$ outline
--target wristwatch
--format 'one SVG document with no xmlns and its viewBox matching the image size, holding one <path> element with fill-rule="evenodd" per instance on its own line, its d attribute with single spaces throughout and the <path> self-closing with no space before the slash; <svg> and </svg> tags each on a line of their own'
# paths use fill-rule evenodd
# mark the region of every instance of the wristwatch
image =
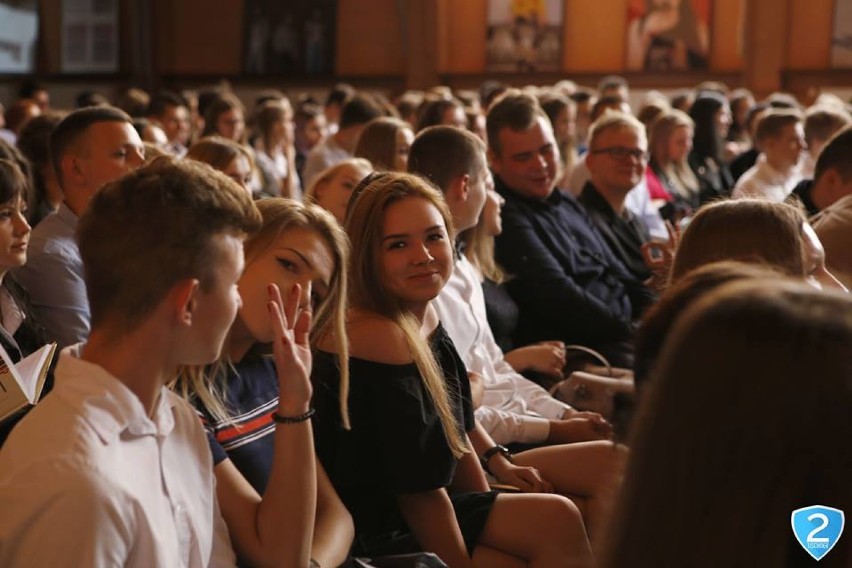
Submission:
<svg viewBox="0 0 852 568">
<path fill-rule="evenodd" d="M 484 452 L 481 458 L 481 463 L 484 470 L 488 473 L 493 475 L 488 465 L 490 458 L 497 454 L 503 455 L 507 461 L 512 462 L 512 454 L 504 445 L 497 444 Z"/>
</svg>

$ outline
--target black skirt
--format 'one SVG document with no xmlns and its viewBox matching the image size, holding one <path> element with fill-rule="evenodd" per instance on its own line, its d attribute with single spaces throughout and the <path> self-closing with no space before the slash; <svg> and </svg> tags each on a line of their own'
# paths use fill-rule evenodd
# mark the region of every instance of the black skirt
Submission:
<svg viewBox="0 0 852 568">
<path fill-rule="evenodd" d="M 458 524 L 462 534 L 468 554 L 472 555 L 496 498 L 499 493 L 495 491 L 451 494 L 450 497 Z M 357 556 L 378 557 L 376 556 L 407 554 L 421 552 L 422 548 L 411 531 L 406 528 L 378 535 L 366 535 L 356 536 L 353 545 L 353 554 Z"/>
</svg>

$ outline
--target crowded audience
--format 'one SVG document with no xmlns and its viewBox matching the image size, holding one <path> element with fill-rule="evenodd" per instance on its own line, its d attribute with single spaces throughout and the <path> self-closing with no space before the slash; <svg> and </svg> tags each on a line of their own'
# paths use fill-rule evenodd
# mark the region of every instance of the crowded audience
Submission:
<svg viewBox="0 0 852 568">
<path fill-rule="evenodd" d="M 786 92 L 766 96 L 710 82 L 679 91 L 638 93 L 622 76 L 608 76 L 592 87 L 569 82 L 519 88 L 488 80 L 476 91 L 443 86 L 390 93 L 340 82 L 322 94 L 259 89 L 248 98 L 225 83 L 193 89 L 83 91 L 63 110 L 43 84 L 27 81 L 0 117 L 0 341 L 5 366 L 18 363 L 45 345 L 57 344 L 39 400 L 0 419 L 0 566 L 285 566 L 317 568 L 718 566 L 730 563 L 721 550 L 736 549 L 742 566 L 799 566 L 805 554 L 789 531 L 792 511 L 816 503 L 851 512 L 852 320 L 852 105 L 825 94 L 808 107 Z M 849 538 L 839 540 L 826 565 L 850 565 Z"/>
</svg>

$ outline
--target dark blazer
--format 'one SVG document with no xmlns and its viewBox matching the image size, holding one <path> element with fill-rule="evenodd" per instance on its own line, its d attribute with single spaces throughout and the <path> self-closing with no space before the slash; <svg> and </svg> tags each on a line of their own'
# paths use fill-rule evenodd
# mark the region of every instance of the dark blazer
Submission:
<svg viewBox="0 0 852 568">
<path fill-rule="evenodd" d="M 525 345 L 536 341 L 560 339 L 566 342 L 585 345 L 603 351 L 616 365 L 630 362 L 629 350 L 625 351 L 623 345 L 631 336 L 635 320 L 653 299 L 653 294 L 623 266 L 607 245 L 580 204 L 571 196 L 555 190 L 546 201 L 532 200 L 516 194 L 495 175 L 495 187 L 507 201 L 502 212 L 503 232 L 496 240 L 495 258 L 513 277 L 506 286 L 520 308 L 520 316 L 514 340 L 517 345 Z"/>
<path fill-rule="evenodd" d="M 642 256 L 642 245 L 650 240 L 650 234 L 643 221 L 626 209 L 622 215 L 617 214 L 606 200 L 597 190 L 591 182 L 587 182 L 577 200 L 582 204 L 595 226 L 606 242 L 610 249 L 615 255 L 637 280 L 644 282 L 652 275 Z"/>
</svg>

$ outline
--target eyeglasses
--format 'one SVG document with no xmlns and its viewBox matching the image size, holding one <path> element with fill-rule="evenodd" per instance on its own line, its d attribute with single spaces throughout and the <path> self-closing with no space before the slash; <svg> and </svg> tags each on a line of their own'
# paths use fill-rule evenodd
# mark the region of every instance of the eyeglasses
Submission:
<svg viewBox="0 0 852 568">
<path fill-rule="evenodd" d="M 648 157 L 648 153 L 646 151 L 638 149 L 633 149 L 620 146 L 613 146 L 615 147 L 602 148 L 590 151 L 591 154 L 596 154 L 605 153 L 618 160 L 624 160 L 630 157 L 634 158 L 640 161 L 647 161 Z"/>
</svg>

